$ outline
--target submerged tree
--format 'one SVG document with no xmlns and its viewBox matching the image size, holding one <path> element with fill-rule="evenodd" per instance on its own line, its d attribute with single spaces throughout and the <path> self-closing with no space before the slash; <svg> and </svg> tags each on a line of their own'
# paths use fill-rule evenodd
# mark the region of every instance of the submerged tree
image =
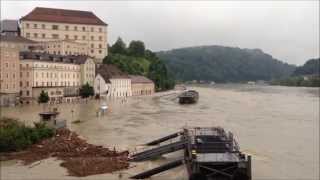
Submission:
<svg viewBox="0 0 320 180">
<path fill-rule="evenodd" d="M 38 98 L 38 103 L 46 103 L 50 100 L 49 99 L 48 93 L 43 90 L 42 90 Z"/>
<path fill-rule="evenodd" d="M 92 86 L 91 86 L 87 83 L 81 87 L 79 93 L 80 91 L 80 96 L 83 98 L 87 98 L 94 95 L 94 90 Z"/>
</svg>

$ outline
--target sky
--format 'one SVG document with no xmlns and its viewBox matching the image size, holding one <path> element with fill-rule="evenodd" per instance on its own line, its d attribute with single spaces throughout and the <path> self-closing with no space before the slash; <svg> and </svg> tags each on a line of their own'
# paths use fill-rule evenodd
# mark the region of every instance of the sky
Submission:
<svg viewBox="0 0 320 180">
<path fill-rule="evenodd" d="M 176 48 L 205 45 L 218 45 L 243 48 L 260 49 L 277 59 L 292 64 L 300 65 L 309 59 L 319 57 L 319 1 L 201 1 L 95 1 L 84 0 L 78 1 L 72 0 L 66 1 L 35 1 L 1 0 L 1 19 L 18 19 L 25 15 L 36 7 L 45 7 L 70 9 L 91 11 L 108 24 L 108 32 L 109 44 L 113 44 L 119 36 L 128 44 L 132 40 L 142 40 L 148 49 L 155 51 L 175 49 Z"/>
</svg>

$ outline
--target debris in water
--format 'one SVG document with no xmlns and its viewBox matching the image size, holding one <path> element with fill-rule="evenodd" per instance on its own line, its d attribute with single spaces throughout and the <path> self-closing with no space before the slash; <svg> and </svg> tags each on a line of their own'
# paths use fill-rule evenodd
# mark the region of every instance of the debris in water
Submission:
<svg viewBox="0 0 320 180">
<path fill-rule="evenodd" d="M 0 154 L 0 160 L 10 160 L 15 159 L 22 160 L 25 165 L 31 164 L 38 161 L 51 157 L 55 157 L 58 159 L 63 161 L 60 165 L 68 169 L 69 174 L 73 176 L 79 176 L 79 177 L 97 174 L 109 173 L 120 170 L 126 169 L 129 167 L 128 158 L 128 151 L 118 152 L 115 149 L 111 150 L 107 148 L 100 146 L 89 144 L 83 139 L 79 138 L 77 134 L 67 129 L 58 129 L 55 136 L 51 138 L 43 140 L 38 143 L 33 145 L 25 150 L 27 151 Z"/>
</svg>

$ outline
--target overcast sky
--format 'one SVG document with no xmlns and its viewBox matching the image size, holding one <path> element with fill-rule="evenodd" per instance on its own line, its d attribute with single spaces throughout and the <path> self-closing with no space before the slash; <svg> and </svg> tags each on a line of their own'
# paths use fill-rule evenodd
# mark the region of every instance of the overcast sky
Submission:
<svg viewBox="0 0 320 180">
<path fill-rule="evenodd" d="M 202 1 L 200 2 L 192 1 L 88 1 L 24 1 L 5 1 L 1 0 L 1 19 L 17 19 L 25 15 L 37 6 L 42 7 L 61 8 L 92 11 L 109 25 L 108 30 L 109 43 L 113 43 L 119 35 L 127 42 L 133 40 L 143 40 L 148 48 L 155 51 L 184 47 L 202 45 L 219 45 L 246 48 L 258 48 L 278 59 L 293 64 L 303 64 L 307 59 L 319 57 L 319 1 L 261 1 L 257 2 L 251 1 L 242 1 L 238 2 L 230 1 Z"/>
</svg>

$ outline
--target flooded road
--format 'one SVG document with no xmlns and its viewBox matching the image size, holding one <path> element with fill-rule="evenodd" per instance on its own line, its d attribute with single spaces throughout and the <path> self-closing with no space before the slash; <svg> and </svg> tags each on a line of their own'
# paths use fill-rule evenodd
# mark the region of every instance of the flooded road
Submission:
<svg viewBox="0 0 320 180">
<path fill-rule="evenodd" d="M 58 108 L 61 113 L 60 118 L 67 119 L 68 127 L 76 132 L 91 143 L 113 148 L 134 150 L 137 146 L 159 137 L 175 132 L 186 126 L 221 126 L 234 133 L 242 151 L 253 156 L 253 179 L 319 179 L 319 91 L 315 88 L 280 87 L 270 86 L 221 85 L 202 87 L 191 87 L 200 93 L 199 103 L 192 105 L 179 105 L 174 95 L 147 97 L 130 97 L 123 104 L 120 99 L 107 101 L 111 111 L 104 116 L 98 118 L 95 113 L 100 105 L 99 101 L 91 101 L 86 104 L 67 104 L 59 105 Z M 83 178 L 68 177 L 66 170 L 59 166 L 60 162 L 54 159 L 45 160 L 34 166 L 23 166 L 13 161 L 1 162 L 1 179 L 125 179 L 129 176 L 142 171 L 159 165 L 178 157 L 180 153 L 174 153 L 153 161 L 132 164 L 133 168 L 122 172 L 90 176 Z M 42 106 L 35 105 L 15 108 L 2 108 L 2 116 L 17 117 L 30 124 L 39 118 L 37 113 L 42 110 Z M 164 179 L 169 180 L 185 180 L 186 170 L 182 167 L 161 174 L 152 178 L 154 180 Z M 75 120 L 80 120 L 84 122 L 77 124 L 70 123 Z"/>
</svg>

